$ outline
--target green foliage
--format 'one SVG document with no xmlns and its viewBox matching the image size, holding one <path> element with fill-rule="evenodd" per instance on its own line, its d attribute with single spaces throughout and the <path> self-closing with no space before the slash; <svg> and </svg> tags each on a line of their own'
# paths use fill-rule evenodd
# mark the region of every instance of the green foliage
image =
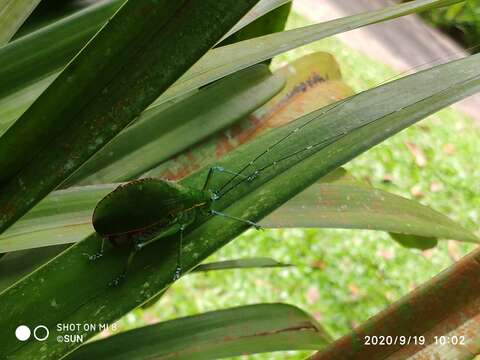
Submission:
<svg viewBox="0 0 480 360">
<path fill-rule="evenodd" d="M 95 155 L 126 138 L 156 132 L 166 135 L 162 142 L 152 137 L 153 148 L 172 145 L 172 150 L 144 161 L 140 155 L 130 160 L 125 156 L 143 147 L 142 141 L 124 141 L 116 160 L 126 161 L 112 167 L 139 166 L 116 178 L 110 175 L 97 182 L 135 178 L 151 167 L 245 115 L 274 95 L 283 85 L 283 80 L 260 66 L 235 73 L 282 52 L 336 33 L 437 6 L 455 4 L 458 0 L 422 0 L 303 29 L 282 32 L 248 40 L 242 39 L 281 29 L 289 4 L 256 21 L 250 14 L 241 20 L 236 31 L 254 21 L 238 35 L 239 42 L 211 50 L 250 9 L 261 4 L 266 12 L 286 3 L 280 0 L 254 1 L 165 1 L 129 0 L 56 77 L 48 74 L 61 69 L 76 50 L 103 21 L 105 13 L 89 24 L 88 30 L 64 48 L 71 50 L 37 72 L 2 85 L 5 96 L 0 102 L 0 109 L 10 116 L 0 141 L 0 153 L 14 153 L 16 158 L 1 157 L 0 230 L 9 229 L 0 240 L 6 251 L 38 246 L 55 226 L 63 238 L 71 236 L 65 232 L 73 218 L 81 226 L 69 230 L 82 240 L 0 293 L 0 334 L 2 341 L 0 357 L 33 358 L 40 352 L 44 358 L 56 359 L 66 356 L 82 344 L 57 341 L 59 323 L 111 323 L 132 310 L 168 294 L 177 262 L 177 246 L 181 246 L 183 272 L 253 267 L 285 267 L 282 263 L 262 258 L 205 264 L 200 263 L 248 228 L 248 222 L 234 221 L 232 216 L 257 222 L 288 200 L 351 159 L 439 109 L 480 90 L 478 55 L 454 62 L 373 89 L 345 101 L 319 109 L 251 141 L 216 163 L 223 168 L 245 172 L 229 182 L 223 177 L 214 178 L 208 189 L 222 194 L 218 199 L 209 192 L 200 192 L 209 168 L 202 168 L 179 181 L 185 191 L 196 191 L 202 196 L 188 196 L 191 209 L 206 201 L 215 201 L 215 209 L 227 212 L 231 218 L 201 213 L 189 222 L 182 240 L 177 230 L 165 234 L 163 229 L 149 228 L 149 236 L 164 238 L 138 254 L 124 285 L 114 288 L 105 285 L 122 269 L 130 249 L 107 244 L 104 258 L 92 264 L 87 258 L 98 250 L 103 237 L 112 231 L 169 219 L 178 209 L 167 198 L 173 190 L 150 193 L 140 205 L 138 192 L 126 191 L 119 197 L 116 191 L 99 203 L 104 218 L 94 217 L 95 233 L 88 222 L 80 221 L 115 184 L 69 189 L 48 195 L 71 175 Z M 90 344 L 71 354 L 72 358 L 117 356 L 114 349 L 122 345 L 124 356 L 184 356 L 176 350 L 188 348 L 199 359 L 278 350 L 317 349 L 330 340 L 327 334 L 311 316 L 291 306 L 260 304 L 161 323 Z M 426 237 L 448 236 L 476 242 L 475 236 L 439 214 L 359 184 L 353 186 L 330 179 L 337 192 L 350 194 L 332 202 L 353 211 L 347 220 L 349 227 L 371 227 L 391 231 Z M 1 257 L 0 264 L 9 268 L 0 284 L 2 289 L 63 248 L 51 248 L 48 253 L 40 251 Z M 384 197 L 389 199 L 389 206 L 379 206 L 385 216 L 390 208 L 399 218 L 403 209 L 414 219 L 403 227 L 393 226 L 382 216 L 367 218 L 357 210 Z M 50 337 L 43 342 L 18 342 L 12 335 L 17 325 L 34 321 L 50 327 Z M 0 49 L 0 59 L 17 46 L 35 45 L 36 34 Z M 196 137 L 180 128 L 190 120 L 207 124 Z M 122 189 L 143 191 L 142 184 L 167 184 L 158 179 L 125 184 Z M 262 95 L 253 100 L 236 95 L 249 90 L 257 92 L 263 89 Z M 232 101 L 218 106 L 216 99 L 230 90 Z M 74 333 L 87 339 L 95 333 L 78 327 Z M 99 165 L 78 177 L 95 179 Z M 162 121 L 160 128 L 143 125 L 157 117 Z M 226 347 L 222 341 L 227 330 L 235 334 Z M 52 26 L 56 35 L 75 27 Z M 200 87 L 231 74 L 228 78 L 199 90 Z M 140 350 L 131 346 L 140 340 L 144 342 Z M 348 196 L 356 196 L 356 204 L 347 203 Z M 239 108 L 228 116 L 235 103 Z M 431 222 L 433 232 L 424 224 Z M 145 111 L 153 103 L 158 107 Z M 16 243 L 23 237 L 23 246 Z"/>
<path fill-rule="evenodd" d="M 150 358 L 182 360 L 180 359 L 207 360 L 265 352 L 297 349 L 322 349 L 331 339 L 316 321 L 306 313 L 292 306 L 283 304 L 259 304 L 232 308 L 174 320 L 127 332 L 117 336 L 91 343 L 66 358 L 70 360 L 93 359 L 130 360 Z"/>
<path fill-rule="evenodd" d="M 480 3 L 476 0 L 468 0 L 462 3 L 443 9 L 438 9 L 427 12 L 421 15 L 432 24 L 444 31 L 463 44 L 466 48 L 472 48 L 472 52 L 475 53 L 480 52 L 479 42 L 480 36 Z"/>
<path fill-rule="evenodd" d="M 308 122 L 310 128 L 301 139 L 295 138 L 270 153 L 275 158 L 291 154 L 293 150 L 322 139 L 334 139 L 329 146 L 309 149 L 273 168 L 269 167 L 255 182 L 239 185 L 217 204 L 217 208 L 237 217 L 243 216 L 253 221 L 258 220 L 324 175 L 362 152 L 428 114 L 480 88 L 480 81 L 476 72 L 478 65 L 478 55 L 442 66 L 399 80 L 361 94 L 346 102 L 334 112 L 324 108 L 300 118 L 295 122 L 258 138 L 218 163 L 225 168 L 233 168 L 258 154 L 270 144 L 274 143 L 299 126 Z M 41 321 L 48 323 L 86 321 L 94 316 L 96 321 L 111 322 L 122 314 L 138 306 L 170 286 L 176 263 L 176 249 L 179 235 L 151 245 L 148 252 L 141 252 L 129 275 L 128 286 L 113 290 L 104 285 L 119 272 L 128 253 L 121 251 L 116 251 L 93 266 L 86 261 L 82 254 L 95 252 L 99 245 L 99 237 L 95 234 L 76 245 L 0 295 L 0 301 L 7 305 L 2 309 L 2 328 L 7 332 L 12 331 L 11 326 L 32 311 L 36 314 L 41 313 Z M 246 224 L 219 217 L 200 219 L 190 226 L 184 240 L 182 263 L 186 271 L 193 268 L 202 260 L 246 229 Z M 183 180 L 181 184 L 194 188 L 201 188 L 208 170 L 204 169 Z M 43 343 L 52 355 L 65 352 L 71 344 L 59 344 L 53 338 Z M 38 350 L 35 342 L 19 348 L 14 341 L 7 346 L 10 351 L 20 351 L 24 357 Z M 395 93 L 403 92 L 414 84 L 425 84 L 407 97 L 394 97 Z M 30 305 L 5 314 L 5 309 L 18 303 L 19 296 Z M 60 306 L 53 312 L 39 310 L 50 306 L 47 299 L 53 296 Z M 334 135 L 338 134 L 338 125 L 347 133 L 336 141 Z M 83 298 L 80 310 L 76 305 L 80 297 Z M 371 103 L 383 103 L 382 108 L 374 107 Z M 60 285 L 65 292 L 60 294 L 56 290 Z M 79 293 L 78 283 L 86 283 Z M 195 252 L 187 251 L 191 246 L 195 246 Z M 49 278 L 48 282 L 40 283 L 42 278 Z M 455 69 L 462 68 L 461 77 Z M 310 121 L 322 116 L 322 121 Z M 99 308 L 103 309 L 101 313 L 94 313 Z"/>
<path fill-rule="evenodd" d="M 291 2 L 283 5 L 261 17 L 242 29 L 233 34 L 218 45 L 222 46 L 245 40 L 246 40 L 261 36 L 266 35 L 284 30 L 285 26 L 292 4 Z"/>
<path fill-rule="evenodd" d="M 0 46 L 1 46 L 9 42 L 10 40 L 26 19 L 38 4 L 41 0 L 3 0 L 0 4 Z"/>
</svg>

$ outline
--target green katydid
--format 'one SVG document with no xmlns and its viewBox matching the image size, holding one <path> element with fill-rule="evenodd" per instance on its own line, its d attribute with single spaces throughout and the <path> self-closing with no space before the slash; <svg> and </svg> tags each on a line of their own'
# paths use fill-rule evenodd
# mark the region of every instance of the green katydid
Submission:
<svg viewBox="0 0 480 360">
<path fill-rule="evenodd" d="M 265 170 L 302 152 L 311 151 L 320 146 L 326 146 L 347 134 L 345 130 L 334 136 L 303 148 L 281 158 L 275 160 L 259 168 L 255 167 L 255 162 L 268 153 L 273 148 L 310 123 L 315 118 L 289 132 L 244 166 L 237 172 L 227 170 L 219 166 L 212 167 L 209 171 L 202 189 L 192 189 L 167 180 L 148 178 L 132 181 L 121 185 L 102 199 L 97 205 L 93 213 L 92 223 L 96 231 L 103 238 L 100 252 L 87 256 L 93 261 L 103 256 L 104 242 L 108 239 L 112 244 L 131 246 L 132 250 L 127 260 L 124 271 L 109 284 L 115 286 L 124 278 L 136 253 L 149 244 L 173 234 L 180 233 L 180 240 L 178 250 L 178 258 L 173 280 L 177 280 L 182 274 L 181 256 L 183 233 L 186 227 L 193 223 L 198 216 L 222 216 L 261 229 L 260 225 L 247 219 L 243 219 L 220 212 L 213 208 L 214 203 L 241 183 L 254 181 Z M 210 181 L 215 172 L 234 175 L 216 191 L 209 189 Z M 242 175 L 250 168 L 254 169 L 247 175 Z M 124 212 L 125 207 L 130 211 Z"/>
<path fill-rule="evenodd" d="M 94 212 L 92 222 L 97 233 L 103 237 L 100 253 L 88 256 L 90 260 L 95 260 L 103 256 L 104 240 L 108 240 L 115 245 L 124 245 L 131 246 L 132 250 L 128 259 L 123 273 L 112 281 L 110 285 L 118 285 L 125 275 L 137 252 L 149 244 L 173 234 L 180 232 L 180 239 L 178 261 L 174 276 L 174 281 L 181 276 L 181 254 L 183 231 L 189 225 L 200 215 L 218 215 L 244 222 L 259 229 L 259 225 L 252 222 L 224 214 L 212 209 L 213 202 L 218 198 L 217 194 L 207 189 L 210 179 L 215 171 L 232 173 L 220 167 L 212 167 L 209 172 L 203 189 L 193 189 L 182 186 L 174 182 L 151 178 L 136 180 L 119 186 L 100 201 L 97 205 Z M 118 209 L 124 209 L 126 205 L 132 205 L 132 199 L 136 200 L 128 213 Z"/>
</svg>

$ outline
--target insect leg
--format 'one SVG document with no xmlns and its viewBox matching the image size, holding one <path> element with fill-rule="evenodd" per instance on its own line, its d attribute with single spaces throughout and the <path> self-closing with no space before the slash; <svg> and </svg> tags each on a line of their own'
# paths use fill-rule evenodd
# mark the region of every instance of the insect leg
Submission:
<svg viewBox="0 0 480 360">
<path fill-rule="evenodd" d="M 156 241 L 165 237 L 173 235 L 180 231 L 180 242 L 178 250 L 178 255 L 177 264 L 174 275 L 173 279 L 177 281 L 181 274 L 181 260 L 183 236 L 183 232 L 189 222 L 181 224 L 176 223 L 167 228 L 151 238 L 143 242 L 138 240 L 135 241 L 133 249 L 129 255 L 122 273 L 107 284 L 111 287 L 118 286 L 125 278 L 128 271 L 130 267 L 133 262 L 134 256 L 142 249 L 146 246 Z"/>
<path fill-rule="evenodd" d="M 186 226 L 185 224 L 182 224 L 180 228 L 180 238 L 178 250 L 177 260 L 177 264 L 174 275 L 173 280 L 174 281 L 178 280 L 180 278 L 182 270 L 181 261 L 182 252 L 183 240 L 183 233 Z"/>
<path fill-rule="evenodd" d="M 133 250 L 130 253 L 125 265 L 124 269 L 121 274 L 108 283 L 108 286 L 113 287 L 115 287 L 119 285 L 125 278 L 128 270 L 133 261 L 134 256 L 135 256 L 138 251 L 137 247 L 135 246 Z"/>
<path fill-rule="evenodd" d="M 259 230 L 263 229 L 262 226 L 257 223 L 237 217 L 220 212 L 219 212 L 215 210 L 210 210 L 210 211 L 212 215 L 216 215 L 228 218 L 234 220 L 244 223 L 254 227 L 255 229 Z"/>
<path fill-rule="evenodd" d="M 248 177 L 237 172 L 231 171 L 224 168 L 220 166 L 215 166 L 210 168 L 206 178 L 206 180 L 202 189 L 205 190 L 207 189 L 211 179 L 213 176 L 214 172 L 226 173 L 229 174 L 240 177 L 244 179 L 248 180 Z"/>
<path fill-rule="evenodd" d="M 86 253 L 82 254 L 88 257 L 89 261 L 95 261 L 103 257 L 104 251 L 104 249 L 105 239 L 103 238 L 102 237 L 100 250 L 96 253 L 91 255 Z"/>
</svg>

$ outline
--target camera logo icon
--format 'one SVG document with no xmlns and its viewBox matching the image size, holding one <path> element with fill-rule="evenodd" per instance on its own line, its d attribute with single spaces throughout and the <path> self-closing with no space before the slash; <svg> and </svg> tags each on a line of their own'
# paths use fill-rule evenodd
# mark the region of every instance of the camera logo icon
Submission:
<svg viewBox="0 0 480 360">
<path fill-rule="evenodd" d="M 32 333 L 31 329 L 26 325 L 20 325 L 15 329 L 15 334 L 16 338 L 20 341 L 26 341 L 31 337 Z M 49 331 L 47 327 L 44 325 L 37 325 L 33 330 L 33 337 L 38 341 L 43 341 L 47 339 L 49 335 Z"/>
</svg>

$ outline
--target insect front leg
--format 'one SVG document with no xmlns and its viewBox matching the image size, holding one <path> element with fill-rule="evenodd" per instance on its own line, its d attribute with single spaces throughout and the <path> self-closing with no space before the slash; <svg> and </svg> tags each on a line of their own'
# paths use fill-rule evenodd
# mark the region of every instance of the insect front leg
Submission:
<svg viewBox="0 0 480 360">
<path fill-rule="evenodd" d="M 103 257 L 104 251 L 105 239 L 103 238 L 102 237 L 100 250 L 96 253 L 92 254 L 92 255 L 85 253 L 83 255 L 87 256 L 89 261 L 95 261 Z"/>
<path fill-rule="evenodd" d="M 205 181 L 204 185 L 202 189 L 207 190 L 214 173 L 216 172 L 221 173 L 226 173 L 235 176 L 229 181 L 231 181 L 237 177 L 239 177 L 245 180 L 250 181 L 254 179 L 255 178 L 251 176 L 253 175 L 247 176 L 244 175 L 239 172 L 235 172 L 230 170 L 228 170 L 220 166 L 215 166 L 210 168 Z M 218 199 L 219 196 L 215 191 L 214 193 L 214 197 Z"/>
</svg>

